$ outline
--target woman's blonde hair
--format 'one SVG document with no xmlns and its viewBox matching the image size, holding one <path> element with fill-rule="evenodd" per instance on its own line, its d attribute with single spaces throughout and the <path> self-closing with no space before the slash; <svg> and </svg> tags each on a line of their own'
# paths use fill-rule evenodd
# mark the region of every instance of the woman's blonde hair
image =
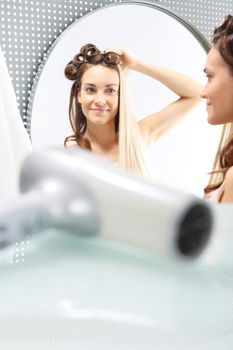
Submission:
<svg viewBox="0 0 233 350">
<path fill-rule="evenodd" d="M 119 166 L 126 169 L 132 170 L 138 174 L 142 175 L 149 180 L 149 174 L 145 159 L 144 152 L 144 146 L 141 135 L 132 105 L 132 100 L 130 95 L 130 91 L 128 81 L 128 72 L 127 68 L 122 68 L 124 69 L 120 69 L 120 94 L 119 117 Z"/>
</svg>

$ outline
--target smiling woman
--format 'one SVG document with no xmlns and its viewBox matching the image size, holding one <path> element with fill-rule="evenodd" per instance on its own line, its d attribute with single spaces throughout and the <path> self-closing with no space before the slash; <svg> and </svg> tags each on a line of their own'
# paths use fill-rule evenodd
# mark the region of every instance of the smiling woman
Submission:
<svg viewBox="0 0 233 350">
<path fill-rule="evenodd" d="M 117 72 L 99 65 L 99 66 L 90 68 L 83 74 L 82 83 L 78 95 L 78 102 L 82 107 L 83 116 L 84 122 L 77 134 L 77 144 L 81 147 L 89 149 L 98 154 L 105 154 L 110 160 L 114 162 L 118 160 L 118 152 L 117 148 L 118 142 L 118 136 L 115 132 L 115 117 L 118 112 L 119 77 Z M 67 138 L 65 143 L 67 146 L 67 141 L 75 138 L 71 136 Z M 98 137 L 98 129 L 101 134 L 101 138 Z M 81 136 L 85 133 L 85 139 Z"/>
<path fill-rule="evenodd" d="M 233 137 L 232 133 L 233 129 L 233 34 L 233 16 L 228 15 L 220 26 L 215 29 L 213 37 L 213 45 L 208 55 L 205 67 L 205 71 L 207 75 L 208 79 L 206 86 L 201 96 L 206 99 L 208 118 L 208 123 L 215 125 L 220 125 L 222 124 L 226 126 L 223 136 L 226 137 L 220 143 L 220 149 L 217 154 L 211 180 L 209 184 L 205 189 L 207 197 L 221 203 L 233 202 Z"/>
<path fill-rule="evenodd" d="M 199 82 L 187 76 L 172 70 L 142 60 L 123 49 L 116 51 L 100 51 L 94 44 L 87 44 L 81 48 L 80 52 L 68 64 L 65 69 L 65 74 L 68 79 L 74 80 L 71 90 L 69 114 L 73 134 L 65 139 L 65 146 L 69 145 L 68 141 L 72 140 L 72 144 L 105 156 L 113 162 L 118 162 L 121 167 L 149 178 L 149 173 L 146 166 L 142 144 L 146 145 L 157 140 L 183 117 L 200 99 L 200 95 L 203 88 Z M 137 123 L 130 105 L 128 86 L 125 86 L 129 68 L 147 75 L 165 85 L 181 98 L 162 109 L 143 118 Z"/>
<path fill-rule="evenodd" d="M 88 43 L 93 43 L 101 49 L 112 48 L 125 48 L 144 62 L 151 62 L 161 67 L 169 67 L 172 71 L 181 72 L 191 77 L 201 83 L 205 82 L 203 71 L 209 44 L 195 28 L 174 13 L 163 7 L 151 2 L 125 1 L 124 2 L 105 6 L 82 17 L 66 29 L 52 46 L 49 51 L 40 68 L 33 87 L 28 108 L 28 118 L 31 122 L 31 136 L 34 149 L 50 145 L 62 144 L 66 136 L 74 133 L 68 119 L 69 99 L 71 84 L 64 76 L 64 68 L 69 60 L 76 55 L 80 47 Z M 149 127 L 149 119 L 144 117 L 153 114 L 172 104 L 184 93 L 177 92 L 155 77 L 143 73 L 144 67 L 130 68 L 129 77 L 129 84 L 132 91 L 132 99 L 137 120 L 145 142 L 150 145 L 145 156 L 148 161 L 153 180 L 170 187 L 203 195 L 203 188 L 208 180 L 208 172 L 211 168 L 217 147 L 222 127 L 210 127 L 207 122 L 204 103 L 200 102 L 178 123 L 174 123 L 173 127 L 165 135 L 160 127 L 161 138 L 157 133 L 148 133 Z M 116 160 L 114 148 L 116 139 L 112 139 L 113 152 L 108 155 L 110 160 Z M 154 119 L 154 125 L 161 125 L 159 117 Z M 168 125 L 163 124 L 166 131 Z M 131 30 L 129 32 L 129 17 Z M 92 141 L 92 148 L 96 146 Z"/>
<path fill-rule="evenodd" d="M 70 121 L 74 134 L 65 138 L 65 146 L 79 146 L 83 148 L 91 150 L 98 154 L 102 154 L 111 153 L 107 156 L 113 161 L 117 161 L 117 141 L 118 137 L 115 132 L 119 125 L 115 125 L 115 117 L 118 112 L 118 98 L 120 83 L 119 71 L 115 62 L 106 63 L 100 62 L 102 59 L 114 57 L 117 61 L 120 57 L 116 54 L 101 55 L 96 52 L 98 50 L 93 45 L 89 44 L 84 47 L 79 55 L 76 55 L 72 61 L 68 63 L 65 69 L 65 74 L 67 78 L 74 81 L 71 91 L 69 112 L 70 116 Z M 91 56 L 96 63 L 92 64 Z M 98 138 L 98 132 L 101 132 L 101 137 Z M 114 136 L 112 141 L 112 136 L 112 125 Z M 102 138 L 104 142 L 99 142 Z M 88 62 L 85 58 L 88 57 Z"/>
</svg>

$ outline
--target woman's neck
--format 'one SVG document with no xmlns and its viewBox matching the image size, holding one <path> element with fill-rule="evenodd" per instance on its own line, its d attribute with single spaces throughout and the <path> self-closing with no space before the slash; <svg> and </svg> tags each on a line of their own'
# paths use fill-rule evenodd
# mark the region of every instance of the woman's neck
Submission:
<svg viewBox="0 0 233 350">
<path fill-rule="evenodd" d="M 115 127 L 108 125 L 88 125 L 85 133 L 85 137 L 90 141 L 92 150 L 94 153 L 102 155 L 106 157 L 113 162 L 118 160 L 118 135 L 115 131 Z"/>
</svg>

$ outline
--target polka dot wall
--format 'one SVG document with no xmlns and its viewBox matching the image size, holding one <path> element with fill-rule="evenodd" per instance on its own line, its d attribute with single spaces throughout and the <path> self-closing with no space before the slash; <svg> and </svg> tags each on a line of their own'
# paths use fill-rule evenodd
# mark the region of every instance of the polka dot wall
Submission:
<svg viewBox="0 0 233 350">
<path fill-rule="evenodd" d="M 46 52 L 51 45 L 67 26 L 85 14 L 95 9 L 113 3 L 124 2 L 120 0 L 85 1 L 69 0 L 48 0 L 44 1 L 26 0 L 0 0 L 0 11 L 1 17 L 0 28 L 1 32 L 0 37 L 0 44 L 6 60 L 15 90 L 19 109 L 25 125 L 28 129 L 27 112 L 27 107 L 33 81 L 39 66 Z M 224 16 L 229 13 L 233 13 L 233 5 L 232 1 L 226 0 L 204 0 L 200 1 L 192 0 L 157 0 L 153 1 L 164 6 L 174 11 L 192 24 L 209 40 L 214 26 L 220 23 Z"/>
</svg>

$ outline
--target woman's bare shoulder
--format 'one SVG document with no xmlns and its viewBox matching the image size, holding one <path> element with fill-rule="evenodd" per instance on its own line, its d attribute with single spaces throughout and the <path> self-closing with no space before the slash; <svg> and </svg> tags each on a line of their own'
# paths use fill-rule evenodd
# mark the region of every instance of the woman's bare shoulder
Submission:
<svg viewBox="0 0 233 350">
<path fill-rule="evenodd" d="M 67 145 L 62 144 L 58 144 L 53 147 L 55 147 L 60 149 L 63 148 L 73 148 L 78 147 L 77 143 L 74 141 L 70 141 L 65 144 Z"/>
</svg>

